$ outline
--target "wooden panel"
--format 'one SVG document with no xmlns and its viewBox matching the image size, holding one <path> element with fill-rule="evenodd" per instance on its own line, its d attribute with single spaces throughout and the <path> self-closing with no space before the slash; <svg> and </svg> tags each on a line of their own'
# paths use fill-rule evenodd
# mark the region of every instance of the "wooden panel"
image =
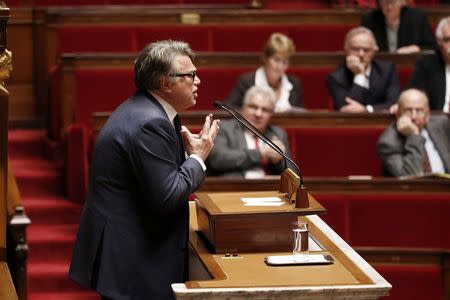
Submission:
<svg viewBox="0 0 450 300">
<path fill-rule="evenodd" d="M 20 120 L 21 119 L 31 120 L 37 118 L 36 109 L 36 105 L 33 90 L 33 86 L 28 84 L 9 84 L 8 87 L 10 94 L 9 117 L 10 121 Z"/>
<path fill-rule="evenodd" d="M 172 8 L 151 6 L 144 10 L 142 6 L 123 6 L 73 7 L 67 8 L 61 7 L 48 9 L 47 16 L 49 23 L 58 24 L 147 24 L 182 24 L 186 22 L 192 23 L 211 24 L 321 24 L 350 24 L 359 25 L 363 13 L 367 12 L 367 9 L 356 8 L 340 9 L 333 8 L 327 9 L 319 9 L 297 10 L 288 9 L 282 10 L 233 8 L 229 9 L 216 9 L 184 6 L 184 8 L 176 7 Z M 431 23 L 437 23 L 439 19 L 449 15 L 450 11 L 449 6 L 425 7 L 424 9 Z"/>
<path fill-rule="evenodd" d="M 395 178 L 386 178 L 388 177 L 356 179 L 348 178 L 318 177 L 304 177 L 305 185 L 309 192 L 314 196 L 314 192 L 324 192 L 335 193 L 339 192 L 350 193 L 374 193 L 378 194 L 415 193 L 426 193 L 435 194 L 450 193 L 450 185 L 447 180 L 437 179 L 419 179 L 403 180 Z M 279 188 L 279 176 L 268 176 L 263 179 L 246 180 L 240 177 L 207 177 L 205 181 L 200 187 L 199 191 L 205 192 L 232 191 L 237 191 L 241 190 L 250 191 L 275 190 Z"/>
<path fill-rule="evenodd" d="M 138 53 L 63 53 L 61 56 L 61 64 L 71 66 L 74 68 L 92 68 L 96 69 L 120 67 L 121 68 L 132 68 L 135 59 Z M 257 52 L 197 52 L 195 62 L 196 67 L 240 67 L 251 66 L 255 68 L 261 64 L 261 53 Z M 334 67 L 345 61 L 345 52 L 297 52 L 291 58 L 290 63 L 290 67 Z M 413 66 L 419 55 L 417 54 L 406 54 L 384 53 L 378 53 L 378 58 L 391 61 L 399 67 L 409 67 Z"/>
<path fill-rule="evenodd" d="M 278 113 L 273 115 L 271 122 L 275 125 L 285 128 L 328 128 L 332 127 L 347 128 L 385 128 L 394 120 L 392 115 L 385 113 L 362 113 L 358 114 L 335 112 L 294 112 L 290 113 Z M 228 113 L 220 111 L 187 111 L 180 114 L 183 125 L 192 128 L 200 128 L 204 122 L 206 115 L 213 113 L 215 119 L 226 119 L 230 118 Z M 111 112 L 97 112 L 92 114 L 93 128 L 93 133 L 94 139 L 106 121 Z"/>
<path fill-rule="evenodd" d="M 283 205 L 279 206 L 264 207 L 256 206 L 245 206 L 241 200 L 242 192 L 230 192 L 226 193 L 197 193 L 196 196 L 198 223 L 199 228 L 206 237 L 216 253 L 257 251 L 261 249 L 268 251 L 287 251 L 291 249 L 292 241 L 292 237 L 289 235 L 292 222 L 296 221 L 297 217 L 301 215 L 320 214 L 325 213 L 325 209 L 311 196 L 309 196 L 309 207 L 305 208 L 295 208 L 289 203 L 285 201 Z M 269 192 L 246 192 L 245 197 L 278 197 L 285 199 L 283 195 L 274 191 Z"/>
</svg>

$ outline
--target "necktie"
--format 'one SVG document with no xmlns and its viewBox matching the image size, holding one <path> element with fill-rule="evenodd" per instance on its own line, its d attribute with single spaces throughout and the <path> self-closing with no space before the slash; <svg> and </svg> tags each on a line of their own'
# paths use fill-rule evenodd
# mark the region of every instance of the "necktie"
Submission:
<svg viewBox="0 0 450 300">
<path fill-rule="evenodd" d="M 267 176 L 267 174 L 270 174 L 269 167 L 269 163 L 267 159 L 263 159 L 261 163 L 263 170 L 264 168 L 264 172 Z M 255 149 L 260 150 L 261 144 L 260 138 L 256 135 L 254 134 L 253 136 L 255 144 Z"/>
<path fill-rule="evenodd" d="M 432 173 L 431 165 L 430 162 L 428 154 L 425 147 L 424 147 L 423 164 L 423 169 L 424 175 L 426 175 Z"/>
<path fill-rule="evenodd" d="M 174 119 L 174 125 L 176 133 L 178 138 L 180 155 L 181 159 L 181 162 L 184 162 L 185 160 L 184 148 L 181 133 L 181 123 L 180 119 L 178 115 L 176 115 Z"/>
</svg>

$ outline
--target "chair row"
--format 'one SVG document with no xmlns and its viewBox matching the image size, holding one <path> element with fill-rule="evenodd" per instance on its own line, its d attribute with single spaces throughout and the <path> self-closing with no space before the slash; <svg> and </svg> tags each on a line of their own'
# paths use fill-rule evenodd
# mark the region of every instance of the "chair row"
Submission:
<svg viewBox="0 0 450 300">
<path fill-rule="evenodd" d="M 63 136 L 68 125 L 75 122 L 91 126 L 91 113 L 98 111 L 112 111 L 125 99 L 134 92 L 133 71 L 132 61 L 135 55 L 112 55 L 93 54 L 89 55 L 63 55 L 61 65 L 52 70 L 51 78 L 50 135 L 57 139 Z M 198 60 L 198 72 L 201 82 L 197 104 L 192 110 L 214 110 L 214 101 L 221 100 L 225 98 L 234 86 L 240 74 L 254 70 L 258 67 L 258 54 L 254 53 L 254 55 L 248 58 L 248 63 L 240 63 L 236 56 L 223 56 L 225 62 L 214 67 L 208 66 L 211 56 L 205 58 L 200 54 Z M 321 55 L 314 54 L 296 55 L 293 60 L 293 65 L 287 72 L 297 75 L 302 80 L 304 106 L 308 109 L 333 110 L 333 105 L 328 93 L 326 82 L 326 77 L 344 58 L 344 53 L 325 53 Z M 385 56 L 396 58 L 400 66 L 398 70 L 401 83 L 405 86 L 411 73 L 413 63 L 417 56 Z"/>
<path fill-rule="evenodd" d="M 283 118 L 284 125 L 287 130 L 292 158 L 301 168 L 305 176 L 347 176 L 351 175 L 378 176 L 382 175 L 382 168 L 376 152 L 376 142 L 385 128 L 381 125 L 371 127 L 364 123 L 358 126 L 354 122 L 348 126 L 340 124 L 337 120 L 335 124 L 324 125 L 312 122 L 308 127 L 306 123 L 312 119 L 306 112 L 297 114 L 286 114 Z M 90 157 L 92 150 L 93 142 L 92 129 L 81 122 L 69 125 L 66 134 L 66 169 L 67 189 L 69 198 L 76 201 L 82 201 L 86 193 Z M 104 115 L 93 115 L 102 120 L 94 120 L 97 131 L 108 117 Z M 324 114 L 316 118 L 331 119 L 335 116 Z M 384 125 L 388 126 L 390 116 L 386 115 L 383 120 Z M 195 131 L 201 126 L 189 127 Z M 297 126 L 299 122 L 306 125 L 302 127 Z M 378 120 L 382 119 L 378 116 Z"/>
</svg>

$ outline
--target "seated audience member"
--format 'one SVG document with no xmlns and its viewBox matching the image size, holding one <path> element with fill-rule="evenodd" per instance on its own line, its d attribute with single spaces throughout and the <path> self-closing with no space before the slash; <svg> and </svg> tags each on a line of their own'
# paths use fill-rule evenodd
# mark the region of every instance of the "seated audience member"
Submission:
<svg viewBox="0 0 450 300">
<path fill-rule="evenodd" d="M 289 59 L 291 55 L 295 53 L 295 47 L 293 41 L 285 35 L 280 33 L 273 33 L 268 40 L 263 51 L 263 65 L 254 72 L 245 73 L 240 76 L 235 86 L 228 96 L 225 100 L 226 103 L 241 108 L 245 92 L 253 85 L 272 89 L 276 96 L 275 112 L 287 111 L 294 107 L 302 107 L 302 90 L 300 80 L 295 76 L 285 74 L 289 64 Z"/>
<path fill-rule="evenodd" d="M 449 96 L 450 98 L 450 17 L 446 17 L 439 22 L 435 33 L 438 46 L 436 53 L 420 57 L 417 61 L 408 86 L 412 88 L 416 88 L 422 90 L 427 94 L 429 101 L 430 109 L 435 110 L 442 110 L 445 112 L 449 112 L 450 101 Z"/>
<path fill-rule="evenodd" d="M 377 148 L 378 154 L 383 164 L 385 171 L 392 176 L 415 176 L 433 173 L 437 173 L 450 172 L 450 119 L 445 115 L 430 116 L 427 96 L 423 92 L 416 89 L 408 89 L 401 94 L 398 102 L 397 121 L 387 128 L 378 141 Z"/>
<path fill-rule="evenodd" d="M 404 0 L 379 0 L 379 7 L 369 12 L 362 16 L 361 25 L 370 29 L 373 33 L 377 42 L 380 51 L 386 52 L 386 51 L 406 54 L 419 52 L 423 49 L 433 49 L 435 45 L 431 27 L 424 12 L 421 9 L 407 6 Z"/>
<path fill-rule="evenodd" d="M 266 175 L 280 174 L 285 168 L 284 159 L 255 135 L 249 131 L 234 119 L 221 121 L 220 131 L 215 141 L 214 147 L 207 162 L 211 175 L 232 176 L 243 176 L 247 178 L 260 178 Z M 283 150 L 288 155 L 290 155 L 287 134 L 284 130 L 276 126 L 270 125 L 270 120 L 274 110 L 275 104 L 275 96 L 272 90 L 264 87 L 253 86 L 246 92 L 241 110 L 242 116 Z"/>
<path fill-rule="evenodd" d="M 333 100 L 335 109 L 344 112 L 370 112 L 383 110 L 387 109 L 396 101 L 400 91 L 399 81 L 395 66 L 390 62 L 374 59 L 374 57 L 378 49 L 376 42 L 371 31 L 364 27 L 357 27 L 350 30 L 347 34 L 345 40 L 346 62 L 338 67 L 335 71 L 327 76 L 327 85 Z"/>
</svg>

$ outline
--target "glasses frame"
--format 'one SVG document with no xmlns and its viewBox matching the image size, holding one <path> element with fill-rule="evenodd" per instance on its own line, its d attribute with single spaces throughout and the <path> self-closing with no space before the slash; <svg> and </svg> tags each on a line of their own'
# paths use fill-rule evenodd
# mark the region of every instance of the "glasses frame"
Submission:
<svg viewBox="0 0 450 300">
<path fill-rule="evenodd" d="M 175 73 L 169 74 L 169 77 L 184 77 L 186 76 L 191 78 L 193 82 L 194 80 L 195 82 L 195 77 L 197 77 L 197 72 L 195 71 L 187 73 Z"/>
</svg>

